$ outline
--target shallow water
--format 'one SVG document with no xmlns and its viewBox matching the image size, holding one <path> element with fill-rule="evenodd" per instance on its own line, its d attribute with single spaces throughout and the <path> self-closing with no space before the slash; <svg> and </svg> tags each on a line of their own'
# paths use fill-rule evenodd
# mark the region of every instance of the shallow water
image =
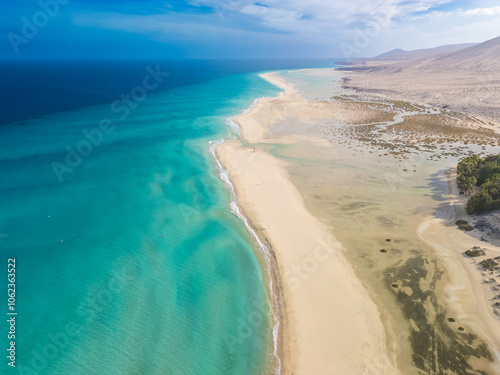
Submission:
<svg viewBox="0 0 500 375">
<path fill-rule="evenodd" d="M 18 330 L 16 341 L 17 367 L 20 373 L 57 374 L 260 374 L 271 362 L 272 341 L 266 276 L 262 274 L 257 248 L 241 221 L 229 211 L 230 194 L 219 179 L 215 163 L 209 151 L 209 140 L 223 138 L 230 130 L 224 119 L 249 107 L 257 96 L 276 95 L 277 89 L 253 73 L 221 77 L 150 94 L 122 121 L 109 103 L 41 116 L 0 126 L 1 261 L 7 266 L 7 257 L 16 257 Z M 112 119 L 112 132 L 95 135 L 101 119 Z M 95 143 L 89 147 L 83 130 L 93 134 Z M 0 341 L 8 348 L 6 336 Z"/>
</svg>

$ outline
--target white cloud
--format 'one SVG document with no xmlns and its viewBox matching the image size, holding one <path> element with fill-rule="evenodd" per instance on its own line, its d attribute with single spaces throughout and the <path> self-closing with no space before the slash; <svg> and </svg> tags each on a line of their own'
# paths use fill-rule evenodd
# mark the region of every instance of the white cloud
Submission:
<svg viewBox="0 0 500 375">
<path fill-rule="evenodd" d="M 479 8 L 465 11 L 463 14 L 466 15 L 482 15 L 489 16 L 500 15 L 500 6 L 494 6 L 496 7 L 484 8 Z"/>
<path fill-rule="evenodd" d="M 269 24 L 279 25 L 280 24 L 287 24 L 299 20 L 303 15 L 303 13 L 299 13 L 291 10 L 276 8 L 270 8 L 259 5 L 253 4 L 246 4 L 241 10 L 241 13 L 249 15 L 265 20 Z"/>
<path fill-rule="evenodd" d="M 489 17 L 496 16 L 500 15 L 500 6 L 496 6 L 494 7 L 488 7 L 469 9 L 468 10 L 462 9 L 458 9 L 451 11 L 433 11 L 425 14 L 414 16 L 409 17 L 410 20 L 435 19 L 440 19 L 454 17 L 465 17 L 480 16 Z"/>
<path fill-rule="evenodd" d="M 354 53 L 351 57 L 369 56 L 395 48 L 411 49 L 431 47 L 443 44 L 483 41 L 500 35 L 500 6 L 489 6 L 483 2 L 491 0 L 473 0 L 472 9 L 460 10 L 447 5 L 448 11 L 434 11 L 434 7 L 452 2 L 451 0 L 241 0 L 189 0 L 190 5 L 210 7 L 215 11 L 211 14 L 199 12 L 140 15 L 111 13 L 74 15 L 73 22 L 78 25 L 113 29 L 151 35 L 155 39 L 168 41 L 172 39 L 186 41 L 204 39 L 223 41 L 230 40 L 249 40 L 276 44 L 277 51 L 281 42 L 296 46 L 306 46 L 319 55 L 344 57 L 346 46 Z M 300 57 L 304 47 L 294 52 Z"/>
<path fill-rule="evenodd" d="M 262 0 L 258 2 L 246 0 L 190 0 L 189 3 L 196 6 L 208 6 L 223 12 L 237 12 L 253 16 L 262 22 L 266 26 L 289 30 L 297 29 L 302 30 L 300 26 L 308 21 L 318 22 L 327 25 L 340 27 L 357 22 L 369 22 L 375 17 L 389 14 L 391 18 L 399 17 L 416 12 L 426 11 L 435 6 L 441 4 L 448 3 L 453 0 L 329 0 Z"/>
</svg>

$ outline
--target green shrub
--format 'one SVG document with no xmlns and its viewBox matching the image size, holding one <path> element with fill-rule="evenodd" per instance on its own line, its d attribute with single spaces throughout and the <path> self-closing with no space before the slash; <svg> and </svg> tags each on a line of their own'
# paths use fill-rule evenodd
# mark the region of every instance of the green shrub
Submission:
<svg viewBox="0 0 500 375">
<path fill-rule="evenodd" d="M 468 222 L 464 220 L 459 220 L 455 222 L 459 229 L 463 231 L 470 231 L 475 230 L 473 229 L 475 228 L 468 224 Z"/>
<path fill-rule="evenodd" d="M 485 206 L 485 211 L 492 211 L 500 209 L 500 200 L 493 200 L 495 201 L 487 202 Z"/>
<path fill-rule="evenodd" d="M 458 163 L 457 168 L 458 173 L 457 180 L 457 184 L 461 192 L 467 194 L 472 194 L 475 185 L 480 187 L 479 191 L 474 194 L 469 198 L 466 208 L 470 215 L 482 212 L 500 209 L 500 155 L 492 155 L 482 160 L 478 155 L 472 155 L 465 158 Z M 462 230 L 473 230 L 465 225 L 462 227 L 457 223 Z"/>
<path fill-rule="evenodd" d="M 483 191 L 479 191 L 479 192 L 470 197 L 467 203 L 466 208 L 468 214 L 473 215 L 473 214 L 485 211 L 487 204 L 487 203 L 492 201 L 492 199 L 490 195 Z"/>
<path fill-rule="evenodd" d="M 486 255 L 485 250 L 480 248 L 477 246 L 474 247 L 466 251 L 465 252 L 466 255 L 470 257 L 475 257 L 482 256 Z"/>
</svg>

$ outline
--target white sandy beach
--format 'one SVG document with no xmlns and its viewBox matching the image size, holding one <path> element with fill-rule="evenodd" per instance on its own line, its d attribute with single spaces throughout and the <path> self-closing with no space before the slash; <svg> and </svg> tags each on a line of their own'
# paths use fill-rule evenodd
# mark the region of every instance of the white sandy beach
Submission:
<svg viewBox="0 0 500 375">
<path fill-rule="evenodd" d="M 254 153 L 251 147 L 245 148 L 236 140 L 222 144 L 217 149 L 217 154 L 230 175 L 239 197 L 239 204 L 247 214 L 260 237 L 267 240 L 276 254 L 284 299 L 281 310 L 285 330 L 280 333 L 283 362 L 283 374 L 354 374 L 396 374 L 394 353 L 388 352 L 385 333 L 378 309 L 344 257 L 342 245 L 329 234 L 329 230 L 305 208 L 301 194 L 290 181 L 285 168 L 286 164 L 260 149 Z M 259 100 L 254 109 L 236 119 L 240 125 L 244 139 L 253 143 L 264 142 L 268 124 L 284 116 L 282 102 L 298 100 L 299 104 L 304 100 L 284 81 L 268 74 L 264 78 L 286 90 L 274 99 L 267 98 Z"/>
</svg>

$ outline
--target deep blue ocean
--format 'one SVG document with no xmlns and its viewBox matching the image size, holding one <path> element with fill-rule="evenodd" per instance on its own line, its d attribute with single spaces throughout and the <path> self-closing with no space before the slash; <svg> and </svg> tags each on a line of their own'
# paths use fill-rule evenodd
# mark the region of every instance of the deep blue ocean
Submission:
<svg viewBox="0 0 500 375">
<path fill-rule="evenodd" d="M 9 367 L 5 354 L 0 361 L 0 374 L 90 375 L 95 374 L 242 375 L 261 374 L 272 366 L 272 318 L 269 311 L 267 283 L 258 250 L 241 221 L 229 210 L 231 195 L 219 179 L 216 163 L 209 151 L 209 141 L 224 138 L 231 130 L 224 120 L 248 108 L 257 97 L 277 95 L 278 89 L 257 76 L 257 72 L 329 65 L 327 61 L 298 60 L 196 61 L 13 61 L 0 63 L 0 270 L 0 303 L 3 311 L 1 344 L 4 355 L 10 347 L 8 312 L 16 311 L 15 338 L 15 368 Z M 8 310 L 8 258 L 15 258 L 15 310 Z"/>
</svg>

